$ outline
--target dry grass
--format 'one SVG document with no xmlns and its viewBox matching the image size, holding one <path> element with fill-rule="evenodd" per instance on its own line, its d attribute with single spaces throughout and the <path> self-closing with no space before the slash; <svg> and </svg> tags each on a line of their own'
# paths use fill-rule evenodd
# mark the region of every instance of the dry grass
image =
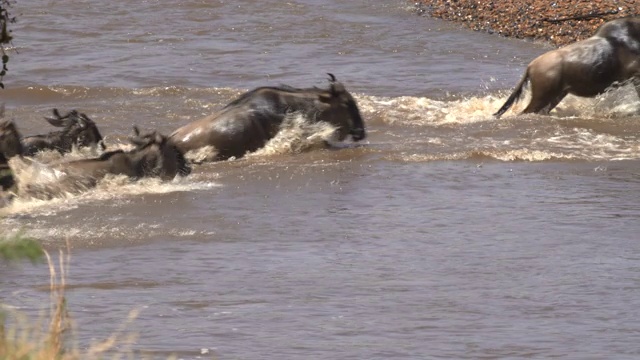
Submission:
<svg viewBox="0 0 640 360">
<path fill-rule="evenodd" d="M 108 357 L 118 359 L 128 352 L 131 356 L 130 346 L 135 340 L 135 336 L 125 333 L 125 329 L 137 316 L 137 311 L 132 311 L 123 325 L 107 339 L 91 346 L 85 350 L 80 350 L 75 346 L 70 346 L 70 337 L 73 325 L 67 309 L 65 294 L 67 270 L 70 259 L 69 252 L 60 251 L 57 269 L 49 253 L 45 251 L 50 273 L 50 291 L 51 297 L 49 313 L 40 320 L 32 321 L 22 314 L 11 310 L 0 312 L 0 360 L 74 360 L 99 359 L 107 357 L 108 352 L 118 347 L 117 354 Z M 10 327 L 6 328 L 7 314 L 12 318 Z"/>
</svg>

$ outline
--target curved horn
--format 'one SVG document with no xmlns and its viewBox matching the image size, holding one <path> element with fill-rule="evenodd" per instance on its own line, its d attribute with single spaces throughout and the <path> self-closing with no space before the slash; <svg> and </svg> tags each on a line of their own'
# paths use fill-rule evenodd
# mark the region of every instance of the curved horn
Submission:
<svg viewBox="0 0 640 360">
<path fill-rule="evenodd" d="M 134 132 L 136 136 L 140 136 L 140 133 L 139 129 L 135 124 L 133 127 Z"/>
<path fill-rule="evenodd" d="M 334 82 L 336 81 L 336 77 L 331 73 L 327 73 L 327 74 L 329 77 L 329 81 L 333 83 Z"/>
<path fill-rule="evenodd" d="M 68 115 L 64 116 L 60 115 L 60 114 L 57 108 L 54 108 L 52 112 L 55 117 L 55 118 L 44 117 L 44 119 L 52 125 L 56 127 L 64 127 L 69 123 L 68 119 Z"/>
</svg>

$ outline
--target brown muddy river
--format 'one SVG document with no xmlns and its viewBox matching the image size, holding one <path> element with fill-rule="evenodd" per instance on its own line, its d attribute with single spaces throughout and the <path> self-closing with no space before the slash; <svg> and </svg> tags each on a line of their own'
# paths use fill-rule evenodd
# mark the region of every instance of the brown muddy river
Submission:
<svg viewBox="0 0 640 360">
<path fill-rule="evenodd" d="M 15 3 L 14 51 L 0 100 L 6 104 L 6 117 L 15 120 L 25 136 L 54 130 L 42 120 L 54 109 L 83 111 L 97 123 L 110 148 L 125 144 L 134 124 L 166 133 L 219 109 L 243 91 L 262 85 L 325 86 L 330 71 L 355 95 L 367 126 L 368 138 L 360 144 L 345 143 L 334 149 L 317 149 L 327 131 L 298 121 L 259 151 L 241 159 L 195 166 L 191 176 L 173 181 L 106 179 L 94 190 L 42 200 L 23 198 L 0 210 L 0 234 L 22 231 L 42 241 L 50 251 L 71 246 L 68 305 L 76 325 L 75 341 L 82 349 L 118 330 L 131 310 L 141 311 L 126 331 L 139 334 L 133 345 L 118 347 L 115 352 L 134 351 L 134 358 L 225 359 L 495 359 L 514 358 L 637 359 L 640 355 L 638 311 L 640 304 L 640 104 L 634 90 L 622 88 L 594 99 L 567 98 L 550 116 L 506 114 L 500 121 L 491 116 L 502 104 L 531 59 L 550 49 L 544 45 L 467 31 L 458 26 L 414 14 L 412 4 L 402 1 L 221 1 L 189 0 L 167 4 L 158 1 L 34 0 Z M 35 317 L 49 307 L 47 265 L 0 266 L 0 303 Z M 17 164 L 19 182 L 37 182 L 60 155 L 42 153 L 29 164 Z M 91 155 L 74 151 L 64 159 Z"/>
</svg>

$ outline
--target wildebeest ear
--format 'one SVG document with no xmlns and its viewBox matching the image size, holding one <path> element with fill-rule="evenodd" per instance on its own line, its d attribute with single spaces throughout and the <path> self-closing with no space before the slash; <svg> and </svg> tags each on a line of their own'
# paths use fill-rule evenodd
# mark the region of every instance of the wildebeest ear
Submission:
<svg viewBox="0 0 640 360">
<path fill-rule="evenodd" d="M 138 137 L 140 136 L 140 132 L 138 127 L 134 125 L 133 128 L 135 136 Z"/>
<path fill-rule="evenodd" d="M 318 95 L 319 101 L 323 102 L 324 103 L 329 103 L 333 100 L 337 99 L 338 98 L 346 91 L 344 87 L 341 83 L 334 83 L 328 91 L 323 92 Z"/>
</svg>

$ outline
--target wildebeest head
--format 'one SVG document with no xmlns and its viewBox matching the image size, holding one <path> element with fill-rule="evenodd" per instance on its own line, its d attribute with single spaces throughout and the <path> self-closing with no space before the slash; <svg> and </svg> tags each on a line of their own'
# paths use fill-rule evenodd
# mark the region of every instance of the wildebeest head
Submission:
<svg viewBox="0 0 640 360">
<path fill-rule="evenodd" d="M 163 179 L 173 179 L 177 173 L 183 176 L 187 175 L 191 172 L 191 168 L 187 163 L 183 153 L 174 145 L 168 141 L 167 137 L 154 131 L 146 134 L 141 134 L 138 128 L 134 126 L 134 136 L 130 138 L 130 142 L 137 147 L 129 153 L 136 158 L 136 172 L 140 177 L 147 176 L 157 176 Z"/>
<path fill-rule="evenodd" d="M 16 156 L 21 155 L 23 151 L 22 146 L 20 140 L 20 135 L 14 122 L 0 119 L 0 157 L 3 157 L 8 160 L 10 158 Z"/>
<path fill-rule="evenodd" d="M 628 17 L 610 21 L 600 26 L 594 35 L 595 36 L 606 39 L 616 46 L 622 46 L 632 50 L 633 53 L 640 54 L 640 18 L 636 17 Z"/>
<path fill-rule="evenodd" d="M 57 109 L 53 109 L 54 118 L 45 118 L 51 125 L 64 128 L 61 135 L 62 137 L 70 140 L 72 145 L 73 144 L 79 147 L 89 147 L 99 145 L 103 151 L 105 147 L 103 142 L 103 138 L 96 125 L 86 114 L 73 110 L 62 117 Z"/>
<path fill-rule="evenodd" d="M 343 140 L 347 135 L 351 135 L 353 140 L 358 141 L 362 140 L 366 137 L 365 126 L 356 102 L 352 95 L 347 91 L 342 83 L 337 81 L 334 75 L 329 73 L 329 78 L 330 86 L 328 90 L 323 90 L 319 91 L 318 100 L 323 103 L 330 105 L 328 109 L 323 112 L 323 118 L 339 127 L 339 139 Z"/>
</svg>

